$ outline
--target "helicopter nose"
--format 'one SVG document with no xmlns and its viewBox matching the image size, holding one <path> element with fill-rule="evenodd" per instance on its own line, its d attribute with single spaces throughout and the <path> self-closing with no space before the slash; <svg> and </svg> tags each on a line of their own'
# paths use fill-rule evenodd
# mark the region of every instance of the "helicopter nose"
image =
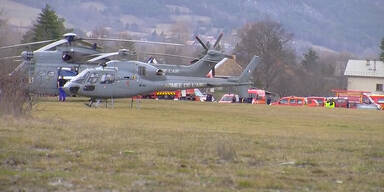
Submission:
<svg viewBox="0 0 384 192">
<path fill-rule="evenodd" d="M 65 92 L 69 95 L 76 95 L 80 88 L 79 86 L 72 84 L 74 83 L 69 82 L 65 84 L 63 88 Z"/>
</svg>

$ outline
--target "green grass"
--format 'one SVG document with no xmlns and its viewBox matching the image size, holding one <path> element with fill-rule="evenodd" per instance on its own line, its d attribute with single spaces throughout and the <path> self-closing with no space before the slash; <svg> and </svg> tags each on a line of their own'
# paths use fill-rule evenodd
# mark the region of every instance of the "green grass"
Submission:
<svg viewBox="0 0 384 192">
<path fill-rule="evenodd" d="M 217 191 L 384 191 L 384 111 L 374 111 L 301 107 L 287 107 L 243 104 L 227 104 L 169 101 L 144 100 L 131 109 L 129 100 L 116 100 L 114 108 L 89 108 L 84 105 L 86 99 L 70 98 L 69 102 L 59 103 L 51 98 L 46 98 L 35 107 L 30 117 L 19 118 L 5 117 L 0 120 L 0 191 L 28 190 L 33 191 Z"/>
</svg>

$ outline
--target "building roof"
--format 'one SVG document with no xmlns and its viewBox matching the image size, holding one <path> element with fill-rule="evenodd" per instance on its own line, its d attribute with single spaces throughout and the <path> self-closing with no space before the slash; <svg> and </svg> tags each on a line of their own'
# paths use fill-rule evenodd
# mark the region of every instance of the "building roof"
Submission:
<svg viewBox="0 0 384 192">
<path fill-rule="evenodd" d="M 349 76 L 368 77 L 375 77 L 384 78 L 384 62 L 380 61 L 372 60 L 349 60 L 346 67 L 344 74 L 345 76 Z"/>
</svg>

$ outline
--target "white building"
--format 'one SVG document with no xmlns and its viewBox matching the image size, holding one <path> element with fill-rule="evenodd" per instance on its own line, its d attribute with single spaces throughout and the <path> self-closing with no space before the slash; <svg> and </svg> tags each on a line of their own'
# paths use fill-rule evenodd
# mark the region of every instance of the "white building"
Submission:
<svg viewBox="0 0 384 192">
<path fill-rule="evenodd" d="M 384 64 L 382 61 L 368 60 L 349 60 L 346 67 L 344 74 L 348 79 L 348 90 L 368 91 L 373 93 L 384 94 L 383 86 L 384 82 Z"/>
</svg>

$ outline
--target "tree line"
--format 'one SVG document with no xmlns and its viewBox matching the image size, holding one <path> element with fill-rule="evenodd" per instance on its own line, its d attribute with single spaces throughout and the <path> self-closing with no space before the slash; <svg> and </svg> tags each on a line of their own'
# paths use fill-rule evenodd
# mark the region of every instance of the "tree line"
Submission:
<svg viewBox="0 0 384 192">
<path fill-rule="evenodd" d="M 258 55 L 261 59 L 260 65 L 254 74 L 254 82 L 256 87 L 265 89 L 281 96 L 295 95 L 298 96 L 331 96 L 331 89 L 342 89 L 346 88 L 346 79 L 343 74 L 347 60 L 353 57 L 352 55 L 343 53 L 329 53 L 325 51 L 317 51 L 311 47 L 301 56 L 296 54 L 295 50 L 291 45 L 293 34 L 286 32 L 282 25 L 272 20 L 266 20 L 247 24 L 238 30 L 237 35 L 239 40 L 233 52 L 237 57 L 239 62 L 244 66 L 251 59 L 253 55 Z"/>
</svg>

